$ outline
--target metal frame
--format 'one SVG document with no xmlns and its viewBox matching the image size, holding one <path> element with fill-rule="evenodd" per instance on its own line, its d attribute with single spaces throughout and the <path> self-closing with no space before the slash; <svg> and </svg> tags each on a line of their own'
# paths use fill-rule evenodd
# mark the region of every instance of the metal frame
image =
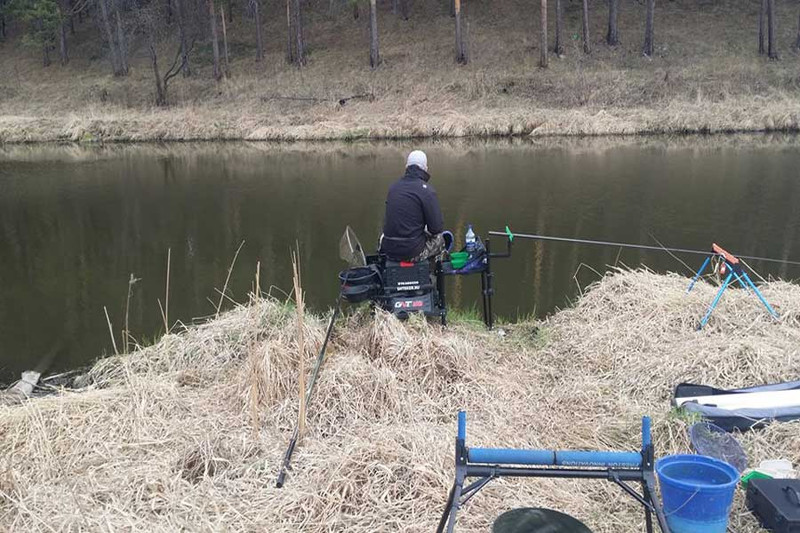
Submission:
<svg viewBox="0 0 800 533">
<path fill-rule="evenodd" d="M 655 498 L 654 449 L 651 437 L 649 417 L 642 417 L 642 448 L 640 452 L 611 452 L 498 449 L 488 448 L 468 448 L 465 443 L 466 437 L 466 413 L 461 410 L 458 414 L 458 432 L 455 444 L 455 480 L 449 493 L 448 500 L 436 530 L 437 533 L 452 533 L 455 528 L 458 510 L 493 479 L 500 477 L 532 477 L 594 479 L 604 479 L 615 483 L 644 507 L 646 532 L 653 533 L 653 514 L 662 533 L 670 533 L 660 502 Z M 641 483 L 641 494 L 626 482 Z M 469 477 L 477 480 L 465 485 Z M 504 466 L 510 464 L 526 466 Z"/>
<path fill-rule="evenodd" d="M 502 252 L 492 253 L 490 239 L 486 239 L 484 244 L 485 252 L 485 261 L 484 266 L 480 271 L 464 272 L 449 272 L 442 269 L 440 264 L 436 275 L 442 274 L 437 278 L 437 282 L 441 281 L 441 287 L 439 291 L 441 298 L 442 305 L 444 308 L 444 275 L 463 275 L 480 274 L 481 284 L 482 308 L 483 322 L 489 330 L 493 329 L 494 323 L 494 316 L 492 302 L 494 291 L 493 281 L 494 277 L 492 270 L 492 259 L 507 258 L 511 257 L 513 239 L 513 235 L 509 234 L 503 234 L 508 237 L 506 251 Z"/>
<path fill-rule="evenodd" d="M 734 279 L 740 284 L 742 288 L 752 290 L 757 297 L 773 318 L 778 319 L 779 315 L 770 305 L 743 268 L 739 259 L 714 243 L 711 251 L 708 257 L 706 257 L 702 265 L 693 278 L 687 290 L 687 293 L 691 291 L 699 279 L 714 257 L 719 257 L 726 269 L 727 273 L 721 286 L 711 304 L 699 323 L 697 329 L 699 331 L 706 325 L 712 313 L 717 306 L 724 292 Z"/>
</svg>

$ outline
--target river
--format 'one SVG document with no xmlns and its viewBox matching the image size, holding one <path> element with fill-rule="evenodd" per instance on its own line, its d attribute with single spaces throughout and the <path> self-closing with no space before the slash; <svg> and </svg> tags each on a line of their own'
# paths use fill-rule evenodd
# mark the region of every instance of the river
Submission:
<svg viewBox="0 0 800 533">
<path fill-rule="evenodd" d="M 380 232 L 387 186 L 402 173 L 405 155 L 413 148 L 425 149 L 446 222 L 461 244 L 467 223 L 473 224 L 479 236 L 509 225 L 514 231 L 708 250 L 715 241 L 735 253 L 800 260 L 800 138 L 789 136 L 706 137 L 508 141 L 284 144 L 232 143 L 90 146 L 0 145 L 0 383 L 16 379 L 22 370 L 38 367 L 53 372 L 79 367 L 113 351 L 105 308 L 121 352 L 128 291 L 131 285 L 128 319 L 130 333 L 139 343 L 150 343 L 164 332 L 159 300 L 164 305 L 168 249 L 170 256 L 169 322 L 189 323 L 214 315 L 232 260 L 242 242 L 222 308 L 247 300 L 260 261 L 262 288 L 281 298 L 291 287 L 290 249 L 299 244 L 304 286 L 310 306 L 321 311 L 333 305 L 338 288 L 336 273 L 345 266 L 338 257 L 338 240 L 348 223 L 368 249 L 374 246 Z M 569 244 L 518 241 L 512 258 L 496 262 L 496 310 L 501 317 L 542 316 L 573 301 L 579 291 L 615 265 L 688 273 L 700 265 L 701 256 L 682 256 L 680 261 L 666 253 Z M 478 305 L 478 278 L 448 279 L 449 305 L 467 310 Z M 761 275 L 797 278 L 800 267 L 751 261 Z"/>
</svg>

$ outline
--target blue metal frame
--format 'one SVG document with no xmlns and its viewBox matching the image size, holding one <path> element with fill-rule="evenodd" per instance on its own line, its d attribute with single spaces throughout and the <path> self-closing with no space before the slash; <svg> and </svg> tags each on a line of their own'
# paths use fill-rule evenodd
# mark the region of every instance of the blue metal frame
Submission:
<svg viewBox="0 0 800 533">
<path fill-rule="evenodd" d="M 654 452 L 651 435 L 650 417 L 642 417 L 642 448 L 640 452 L 567 451 L 547 450 L 525 450 L 494 448 L 467 448 L 466 443 L 466 413 L 459 410 L 457 435 L 455 446 L 455 481 L 449 493 L 448 500 L 437 528 L 437 533 L 453 533 L 458 510 L 481 489 L 493 479 L 500 477 L 538 477 L 563 478 L 604 479 L 613 482 L 644 506 L 646 532 L 653 533 L 653 513 L 662 533 L 670 533 L 661 505 L 655 497 Z M 625 482 L 639 482 L 642 488 L 641 494 Z M 465 486 L 467 478 L 477 478 L 477 480 Z"/>
<path fill-rule="evenodd" d="M 724 280 L 714 299 L 704 315 L 698 325 L 697 330 L 701 330 L 708 322 L 712 313 L 718 305 L 723 293 L 734 278 L 743 288 L 752 290 L 773 318 L 778 319 L 779 315 L 766 300 L 744 269 L 737 263 L 732 263 L 725 258 L 712 251 L 710 255 L 706 258 L 692 280 L 686 292 L 690 292 L 705 270 L 714 256 L 720 257 L 725 264 L 728 274 Z"/>
</svg>

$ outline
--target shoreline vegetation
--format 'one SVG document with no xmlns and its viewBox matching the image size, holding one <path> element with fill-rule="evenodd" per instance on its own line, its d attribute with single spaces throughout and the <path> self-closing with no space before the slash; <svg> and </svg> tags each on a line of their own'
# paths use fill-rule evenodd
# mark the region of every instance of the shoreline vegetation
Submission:
<svg viewBox="0 0 800 533">
<path fill-rule="evenodd" d="M 730 289 L 704 331 L 694 329 L 717 289 L 705 282 L 686 295 L 687 278 L 674 274 L 659 275 L 646 270 L 617 270 L 588 287 L 574 305 L 543 320 L 502 325 L 503 337 L 465 315 L 446 329 L 415 316 L 403 323 L 384 313 L 372 316 L 363 308 L 339 319 L 308 415 L 306 428 L 284 489 L 275 489 L 274 480 L 297 415 L 299 368 L 310 368 L 324 334 L 327 318 L 306 313 L 299 333 L 292 303 L 256 296 L 205 324 L 192 326 L 130 354 L 101 359 L 87 372 L 90 386 L 0 408 L 0 530 L 75 529 L 329 531 L 431 531 L 437 522 L 452 479 L 456 411 L 466 409 L 471 422 L 467 445 L 535 448 L 638 450 L 641 415 L 651 414 L 657 456 L 690 451 L 686 429 L 694 421 L 670 408 L 672 388 L 685 381 L 728 388 L 796 379 L 800 350 L 800 286 L 772 280 L 760 288 L 782 317 L 774 322 L 748 291 Z M 504 479 L 490 484 L 459 513 L 459 531 L 487 531 L 493 519 L 509 508 L 536 505 L 572 513 L 598 533 L 642 531 L 643 517 L 640 507 L 609 482 Z M 799 422 L 788 422 L 738 436 L 751 464 L 778 456 L 800 464 Z M 739 533 L 761 532 L 738 489 L 729 525 Z M 297 339 L 307 347 L 300 358 Z"/>
<path fill-rule="evenodd" d="M 641 54 L 647 2 L 618 3 L 617 45 L 607 44 L 608 7 L 605 2 L 588 2 L 589 53 L 584 52 L 581 2 L 564 2 L 561 54 L 554 54 L 554 32 L 549 31 L 549 67 L 540 68 L 539 9 L 513 2 L 464 3 L 461 15 L 469 61 L 461 65 L 454 60 L 452 22 L 446 3 L 414 3 L 404 19 L 388 1 L 376 3 L 381 58 L 377 68 L 369 68 L 369 13 L 354 18 L 353 6 L 336 1 L 304 3 L 304 66 L 286 64 L 286 20 L 282 5 L 264 4 L 262 13 L 263 58 L 256 62 L 254 21 L 246 10 L 234 2 L 236 16 L 228 18 L 225 77 L 215 70 L 206 26 L 199 21 L 189 62 L 192 75 L 172 77 L 163 103 L 158 106 L 153 79 L 151 50 L 165 63 L 175 55 L 177 39 L 171 29 L 150 44 L 135 12 L 122 13 L 122 30 L 127 36 L 126 74 L 112 75 L 107 48 L 92 10 L 74 23 L 75 33 L 68 32 L 69 62 L 43 67 L 41 53 L 25 38 L 26 26 L 10 18 L 0 45 L 0 71 L 7 73 L 0 82 L 0 143 L 239 140 L 266 141 L 387 139 L 512 136 L 521 137 L 800 131 L 800 86 L 797 4 L 788 0 L 773 1 L 778 23 L 773 33 L 778 60 L 758 53 L 759 3 L 743 0 L 722 3 L 681 0 L 656 5 L 653 54 Z M 549 21 L 556 19 L 551 1 Z"/>
</svg>

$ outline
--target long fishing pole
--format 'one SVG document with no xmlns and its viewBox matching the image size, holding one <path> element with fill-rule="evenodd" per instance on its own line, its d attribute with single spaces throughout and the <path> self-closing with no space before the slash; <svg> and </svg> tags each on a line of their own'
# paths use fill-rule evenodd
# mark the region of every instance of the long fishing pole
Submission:
<svg viewBox="0 0 800 533">
<path fill-rule="evenodd" d="M 332 315 L 328 325 L 326 335 L 315 364 L 305 396 L 305 404 L 308 405 L 321 367 L 324 361 L 326 349 L 333 330 L 333 326 L 341 308 L 341 300 L 340 300 Z M 290 462 L 299 438 L 299 431 L 300 421 L 298 419 L 284 457 L 276 482 L 276 487 L 281 489 L 284 484 L 285 478 L 290 467 Z"/>
<path fill-rule="evenodd" d="M 647 245 L 595 240 L 560 237 L 512 232 L 507 229 L 507 231 L 490 231 L 488 235 L 495 236 L 502 236 L 512 238 L 519 238 L 546 241 L 563 242 L 581 244 L 597 245 L 656 251 L 666 251 L 670 252 L 703 255 L 718 255 L 713 252 L 691 249 Z M 800 261 L 784 260 L 754 256 L 738 255 L 737 253 L 736 257 L 749 260 L 770 262 L 800 266 Z"/>
</svg>

